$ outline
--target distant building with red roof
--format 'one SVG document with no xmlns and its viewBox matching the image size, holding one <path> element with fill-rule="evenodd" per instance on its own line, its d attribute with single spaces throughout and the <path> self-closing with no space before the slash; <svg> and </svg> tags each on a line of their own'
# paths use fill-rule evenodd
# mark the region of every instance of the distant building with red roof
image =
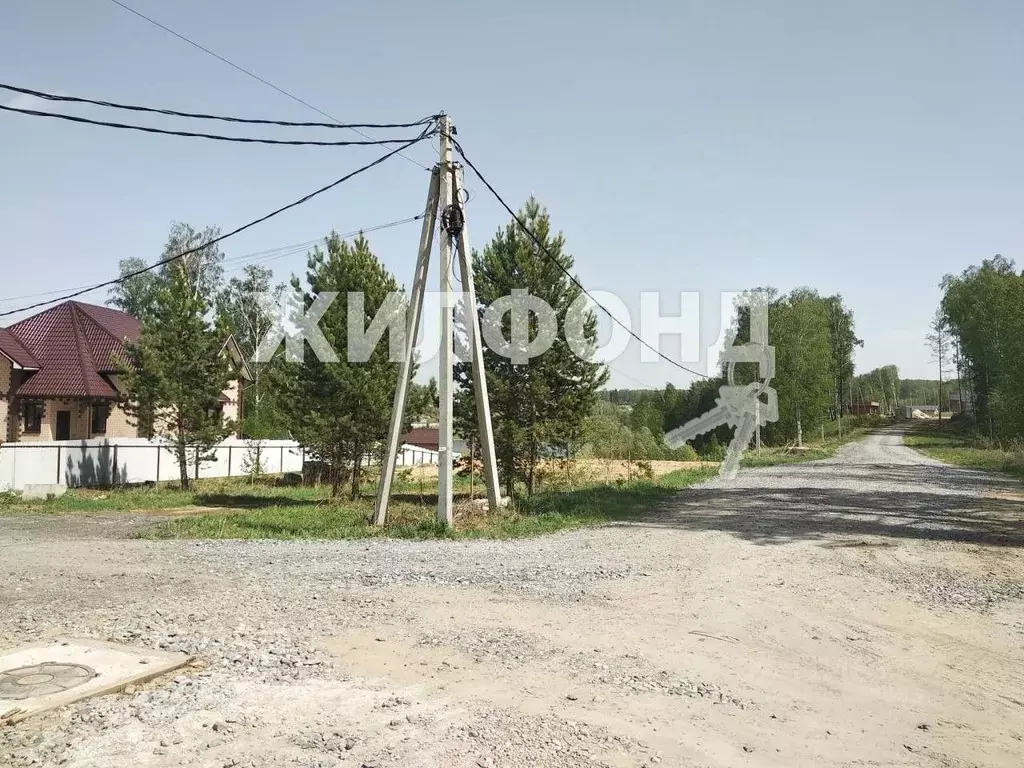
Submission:
<svg viewBox="0 0 1024 768">
<path fill-rule="evenodd" d="M 116 437 L 138 437 L 138 433 L 119 406 L 118 369 L 130 360 L 126 345 L 139 339 L 140 321 L 126 313 L 106 307 L 68 301 L 50 308 L 0 331 L 0 441 L 18 442 L 26 441 L 78 440 L 101 436 Z M 235 380 L 223 396 L 225 418 L 240 419 L 242 412 L 240 380 Z M 249 378 L 244 364 L 239 360 L 240 379 Z"/>
</svg>

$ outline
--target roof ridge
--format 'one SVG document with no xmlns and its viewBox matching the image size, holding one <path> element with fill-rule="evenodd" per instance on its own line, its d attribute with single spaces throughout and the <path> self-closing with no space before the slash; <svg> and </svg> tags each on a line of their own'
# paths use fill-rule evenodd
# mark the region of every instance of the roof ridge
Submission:
<svg viewBox="0 0 1024 768">
<path fill-rule="evenodd" d="M 87 311 L 82 307 L 95 307 L 101 309 L 107 309 L 109 308 L 86 304 L 72 300 L 67 303 L 72 304 L 72 309 L 75 310 L 75 314 L 80 313 L 89 319 L 92 323 L 98 327 L 111 338 L 122 344 L 125 340 L 115 335 L 106 325 L 95 318 Z M 132 318 L 132 316 L 119 310 L 109 310 L 114 312 L 118 312 Z"/>
<path fill-rule="evenodd" d="M 87 394 L 91 395 L 88 379 L 88 373 L 97 370 L 87 338 L 81 326 L 80 311 L 74 302 L 68 302 L 71 306 L 71 317 L 76 339 L 83 386 Z"/>
</svg>

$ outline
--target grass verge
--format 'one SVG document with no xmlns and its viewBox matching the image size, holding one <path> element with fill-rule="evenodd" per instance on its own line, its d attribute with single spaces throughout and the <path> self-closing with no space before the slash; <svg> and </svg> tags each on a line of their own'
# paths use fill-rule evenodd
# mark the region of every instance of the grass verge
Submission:
<svg viewBox="0 0 1024 768">
<path fill-rule="evenodd" d="M 797 454 L 784 447 L 765 447 L 759 452 L 753 449 L 746 451 L 740 466 L 746 468 L 754 468 L 806 462 L 830 458 L 844 445 L 863 439 L 874 431 L 882 422 L 878 420 L 855 417 L 844 417 L 841 436 L 837 423 L 833 421 L 826 426 L 825 440 L 811 440 L 804 442 L 808 449 Z"/>
<path fill-rule="evenodd" d="M 564 488 L 545 489 L 516 506 L 485 515 L 464 490 L 456 494 L 455 528 L 440 526 L 435 519 L 437 487 L 414 483 L 396 484 L 387 525 L 379 528 L 369 523 L 373 508 L 373 488 L 367 488 L 362 499 L 329 501 L 326 488 L 291 488 L 220 481 L 201 481 L 195 491 L 185 492 L 172 488 L 131 489 L 100 491 L 72 490 L 60 499 L 2 508 L 7 514 L 144 512 L 181 511 L 178 517 L 161 521 L 139 533 L 139 537 L 155 539 L 352 539 L 382 537 L 416 539 L 455 538 L 521 538 L 620 520 L 636 519 L 683 488 L 715 476 L 715 467 L 678 470 L 655 479 L 609 484 L 588 483 L 570 491 Z"/>
<path fill-rule="evenodd" d="M 1008 474 L 1020 478 L 1024 478 L 1024 451 L 986 444 L 979 439 L 958 431 L 955 424 L 949 423 L 941 425 L 931 422 L 914 426 L 913 432 L 904 435 L 904 444 L 930 457 L 950 464 L 977 469 Z"/>
</svg>

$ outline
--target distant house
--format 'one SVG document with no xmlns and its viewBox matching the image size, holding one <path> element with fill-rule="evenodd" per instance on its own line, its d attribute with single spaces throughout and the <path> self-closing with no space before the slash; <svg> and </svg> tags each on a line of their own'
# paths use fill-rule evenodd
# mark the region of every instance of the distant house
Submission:
<svg viewBox="0 0 1024 768">
<path fill-rule="evenodd" d="M 0 330 L 0 442 L 39 442 L 86 439 L 96 437 L 140 437 L 118 404 L 120 395 L 116 360 L 128 358 L 125 344 L 139 340 L 140 322 L 131 315 L 106 307 L 68 301 Z M 221 398 L 224 419 L 239 420 L 243 413 L 242 382 L 251 378 L 233 339 L 229 339 L 224 350 L 232 357 L 237 375 Z"/>
<path fill-rule="evenodd" d="M 860 415 L 880 414 L 880 403 L 872 401 L 870 402 L 855 403 L 850 406 L 849 410 L 849 414 Z"/>
<path fill-rule="evenodd" d="M 949 394 L 950 412 L 955 413 L 973 413 L 973 399 L 969 392 L 952 391 Z"/>
<path fill-rule="evenodd" d="M 437 452 L 439 447 L 439 428 L 435 425 L 430 426 L 415 426 L 400 437 L 400 444 L 423 448 Z M 452 452 L 460 455 L 466 451 L 466 444 L 461 438 L 453 437 Z"/>
</svg>

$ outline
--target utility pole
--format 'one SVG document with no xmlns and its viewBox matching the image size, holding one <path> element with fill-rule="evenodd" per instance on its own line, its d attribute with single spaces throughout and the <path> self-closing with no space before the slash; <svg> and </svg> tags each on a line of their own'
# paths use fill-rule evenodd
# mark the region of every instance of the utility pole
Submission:
<svg viewBox="0 0 1024 768">
<path fill-rule="evenodd" d="M 375 505 L 374 522 L 381 526 L 386 520 L 403 422 L 407 394 L 423 303 L 435 226 L 439 217 L 441 225 L 439 253 L 440 257 L 441 345 L 439 356 L 439 425 L 438 446 L 439 474 L 437 520 L 447 525 L 453 524 L 453 409 L 454 387 L 453 373 L 454 351 L 453 313 L 455 303 L 452 285 L 453 253 L 457 256 L 463 287 L 463 304 L 466 319 L 484 475 L 490 510 L 494 511 L 506 501 L 500 494 L 486 378 L 483 366 L 483 349 L 464 211 L 461 204 L 462 168 L 453 163 L 452 139 L 455 129 L 447 115 L 440 117 L 440 163 L 432 170 L 407 321 L 406 345 L 393 404 L 388 438 Z"/>
<path fill-rule="evenodd" d="M 438 495 L 437 520 L 449 526 L 453 523 L 453 505 L 452 490 L 453 468 L 452 446 L 453 438 L 453 357 L 454 353 L 452 271 L 452 246 L 450 229 L 454 226 L 448 213 L 452 210 L 454 168 L 452 163 L 451 122 L 449 117 L 443 115 L 440 119 L 440 204 L 442 212 L 440 246 L 440 275 L 441 345 L 439 353 L 439 400 Z"/>
</svg>

